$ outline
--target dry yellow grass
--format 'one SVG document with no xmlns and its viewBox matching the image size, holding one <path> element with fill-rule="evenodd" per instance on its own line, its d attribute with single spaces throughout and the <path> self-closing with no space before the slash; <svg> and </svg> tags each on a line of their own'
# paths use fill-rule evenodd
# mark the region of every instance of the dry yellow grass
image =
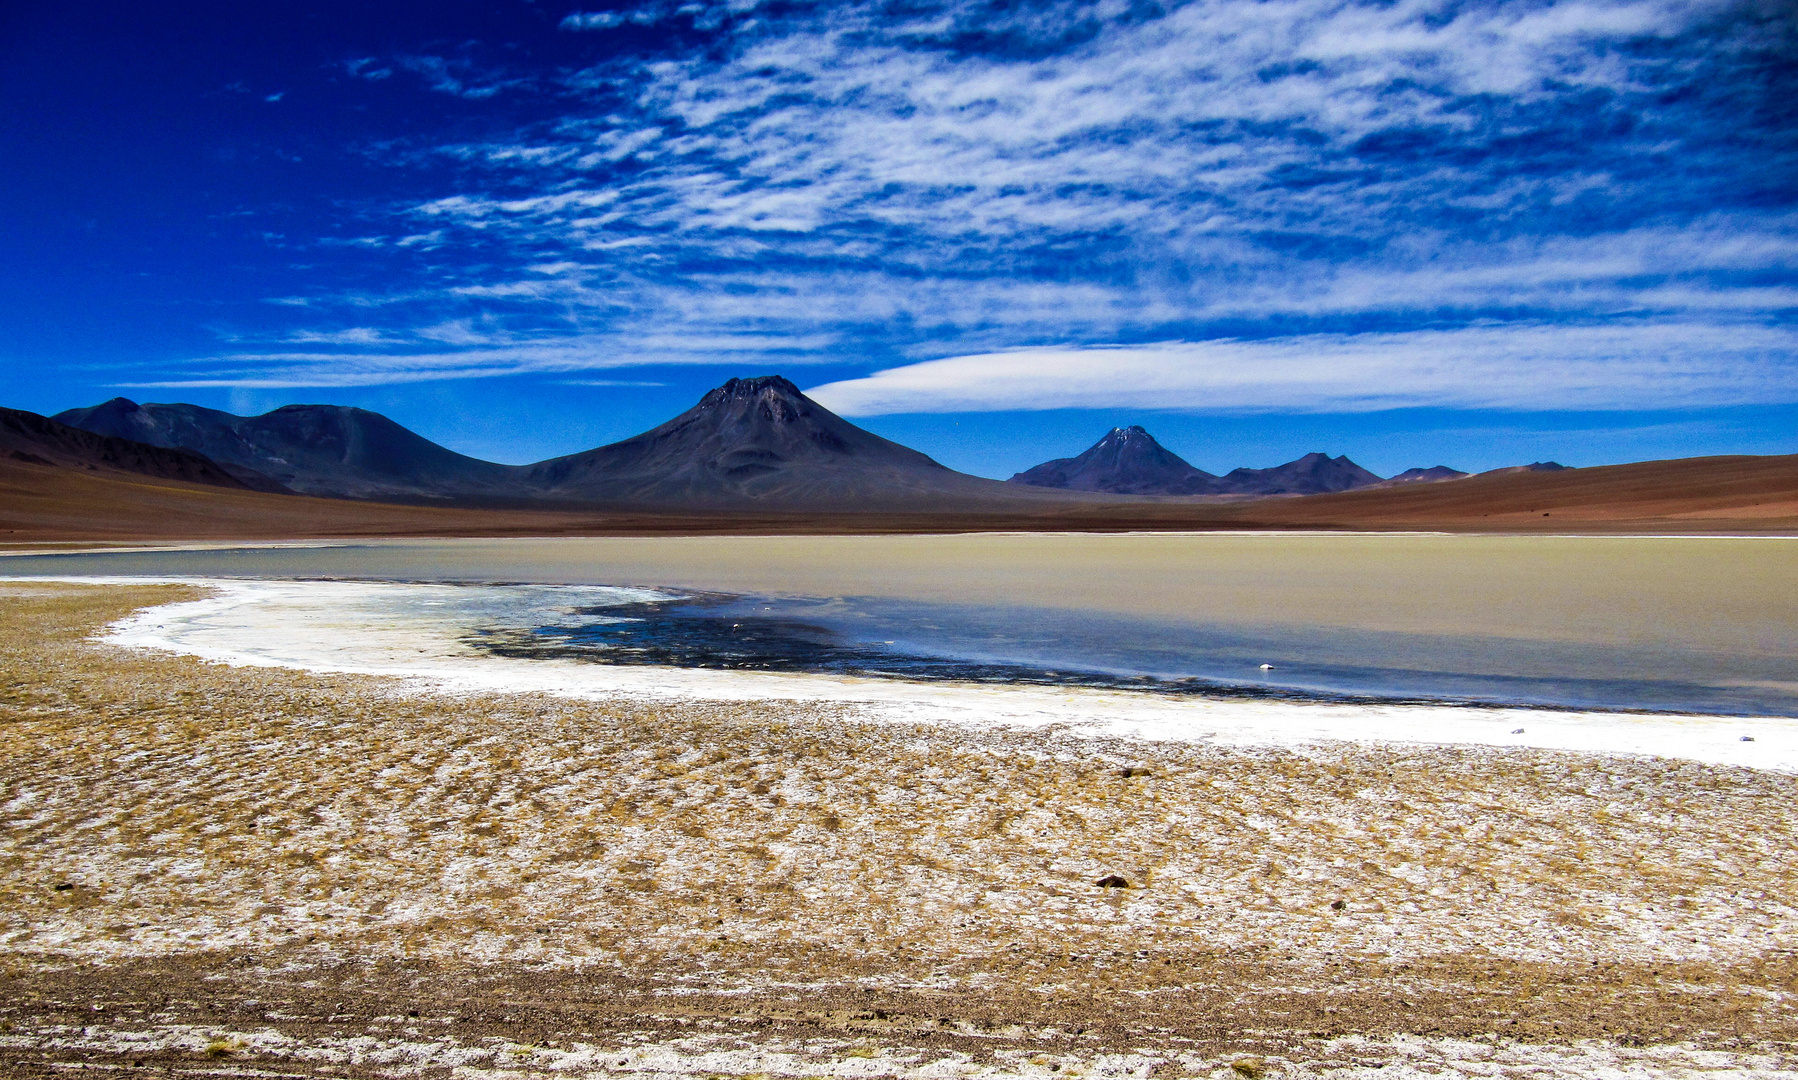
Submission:
<svg viewBox="0 0 1798 1080">
<path fill-rule="evenodd" d="M 868 991 L 898 1002 L 860 1025 L 881 1033 L 937 1031 L 940 1012 L 993 1037 L 1085 1030 L 1215 1040 L 1415 1031 L 1626 1035 L 1632 1039 L 1781 1038 L 1790 1031 L 1798 867 L 1798 777 L 1749 770 L 1523 751 L 1325 747 L 1302 753 L 1103 741 L 1055 734 L 859 725 L 826 706 L 582 703 L 530 695 L 460 698 L 409 692 L 393 682 L 225 667 L 92 645 L 85 635 L 136 607 L 192 594 L 190 589 L 13 585 L 0 592 L 0 946 L 13 988 L 138 987 L 222 978 L 243 997 L 267 997 L 274 973 L 359 962 L 363 974 L 333 976 L 337 996 L 440 980 L 471 990 L 528 973 L 537 998 L 564 1001 L 596 977 L 693 1008 L 742 993 L 796 1021 L 850 1025 Z M 111 975 L 69 975 L 104 960 Z"/>
</svg>

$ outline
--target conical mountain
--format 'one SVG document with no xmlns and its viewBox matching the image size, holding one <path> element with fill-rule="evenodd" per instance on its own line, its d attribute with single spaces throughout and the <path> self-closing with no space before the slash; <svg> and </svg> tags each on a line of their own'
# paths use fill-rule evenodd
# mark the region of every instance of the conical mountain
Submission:
<svg viewBox="0 0 1798 1080">
<path fill-rule="evenodd" d="M 880 437 L 846 421 L 805 396 L 785 377 L 733 378 L 705 395 L 696 406 L 650 431 L 610 445 L 524 467 L 520 478 L 541 496 L 555 501 L 676 508 L 746 507 L 869 510 L 978 507 L 995 498 L 1015 500 L 1017 491 L 998 482 L 955 472 L 919 452 Z"/>
<path fill-rule="evenodd" d="M 1010 483 L 1066 490 L 1147 495 L 1184 495 L 1213 493 L 1218 477 L 1196 468 L 1159 444 L 1142 426 L 1116 427 L 1086 451 L 1073 458 L 1054 459 L 1012 476 Z"/>
<path fill-rule="evenodd" d="M 515 482 L 516 468 L 455 454 L 380 414 L 352 407 L 325 405 L 289 405 L 261 415 L 246 417 L 189 404 L 140 404 L 122 397 L 98 405 L 59 413 L 55 419 L 85 430 L 162 447 L 180 447 L 204 454 L 255 487 L 257 478 L 271 478 L 295 492 L 326 496 L 371 499 L 431 500 L 529 497 Z"/>
</svg>

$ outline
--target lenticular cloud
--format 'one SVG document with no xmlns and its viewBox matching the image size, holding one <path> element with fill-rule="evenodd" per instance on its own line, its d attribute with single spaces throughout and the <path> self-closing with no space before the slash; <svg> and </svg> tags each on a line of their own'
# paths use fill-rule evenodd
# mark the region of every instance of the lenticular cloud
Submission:
<svg viewBox="0 0 1798 1080">
<path fill-rule="evenodd" d="M 933 360 L 813 388 L 808 395 L 845 415 L 1118 407 L 1224 411 L 1366 411 L 1410 407 L 1522 410 L 1625 410 L 1798 402 L 1798 334 L 1780 327 L 1637 324 L 1629 326 L 1477 326 L 1458 330 L 1162 343 L 1106 347 L 1021 349 Z"/>
</svg>

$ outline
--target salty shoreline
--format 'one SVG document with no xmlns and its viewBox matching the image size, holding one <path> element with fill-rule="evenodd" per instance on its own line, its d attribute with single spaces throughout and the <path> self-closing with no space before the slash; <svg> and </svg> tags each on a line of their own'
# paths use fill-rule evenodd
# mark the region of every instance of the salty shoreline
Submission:
<svg viewBox="0 0 1798 1080">
<path fill-rule="evenodd" d="M 0 938 L 0 1064 L 15 1072 L 72 1065 L 344 1075 L 987 1076 L 1192 1076 L 1275 1075 L 1490 1075 L 1495 1068 L 1547 1068 L 1565 1075 L 1795 1075 L 1798 777 L 1766 769 L 1519 748 L 1315 743 L 1293 748 L 1144 740 L 1066 727 L 873 721 L 857 708 L 805 700 L 716 701 L 504 693 L 382 676 L 234 666 L 90 641 L 98 630 L 153 606 L 200 599 L 191 586 L 0 583 L 0 904 L 8 928 Z"/>
<path fill-rule="evenodd" d="M 1085 734 L 1199 742 L 1226 746 L 1295 748 L 1317 741 L 1533 748 L 1605 755 L 1657 756 L 1785 771 L 1798 770 L 1798 721 L 1785 719 L 1458 705 L 1355 704 L 1216 698 L 1170 699 L 1128 691 L 983 685 L 925 685 L 897 680 L 696 669 L 620 667 L 559 660 L 506 658 L 475 652 L 454 623 L 417 618 L 419 598 L 466 587 L 422 584 L 165 579 L 163 583 L 205 587 L 215 596 L 142 611 L 109 630 L 107 640 L 122 646 L 155 648 L 225 663 L 404 678 L 450 693 L 535 692 L 581 699 L 816 702 L 851 707 L 866 721 L 1023 727 L 1057 726 Z M 411 599 L 413 617 L 400 619 L 396 601 Z M 69 579 L 120 586 L 126 579 Z M 570 588 L 572 604 L 584 591 Z"/>
</svg>

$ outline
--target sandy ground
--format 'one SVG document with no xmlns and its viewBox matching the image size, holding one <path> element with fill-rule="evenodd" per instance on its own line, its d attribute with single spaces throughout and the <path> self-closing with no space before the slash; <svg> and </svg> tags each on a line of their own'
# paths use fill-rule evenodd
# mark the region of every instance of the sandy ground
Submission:
<svg viewBox="0 0 1798 1080">
<path fill-rule="evenodd" d="M 177 586 L 5 585 L 0 607 L 0 1073 L 62 1076 L 75 1068 L 208 1075 L 665 1075 L 767 1079 L 778 1076 L 1797 1075 L 1798 776 L 1744 767 L 1515 748 L 1305 746 L 1257 749 L 1096 737 L 1065 731 L 870 724 L 827 702 L 653 703 L 425 691 L 393 679 L 233 667 L 95 644 L 89 637 L 137 608 L 196 595 Z"/>
</svg>

